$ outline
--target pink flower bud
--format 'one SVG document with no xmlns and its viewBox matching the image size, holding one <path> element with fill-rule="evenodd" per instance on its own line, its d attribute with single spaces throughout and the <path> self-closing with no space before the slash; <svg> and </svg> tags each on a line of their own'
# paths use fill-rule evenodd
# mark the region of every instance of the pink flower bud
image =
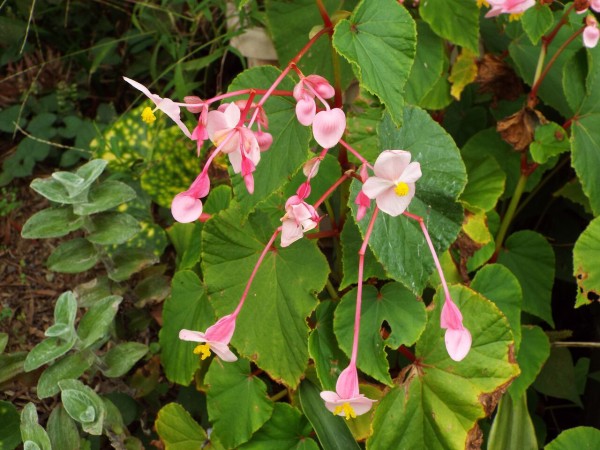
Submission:
<svg viewBox="0 0 600 450">
<path fill-rule="evenodd" d="M 345 130 L 346 124 L 346 118 L 344 112 L 338 108 L 334 108 L 330 110 L 321 111 L 317 113 L 313 121 L 313 135 L 318 144 L 324 148 L 331 148 L 339 142 Z"/>
<path fill-rule="evenodd" d="M 271 134 L 267 132 L 264 132 L 259 130 L 259 131 L 254 132 L 260 151 L 263 152 L 269 149 L 272 144 L 273 140 L 273 138 Z"/>
<path fill-rule="evenodd" d="M 299 199 L 303 200 L 309 196 L 311 192 L 311 186 L 309 181 L 307 179 L 307 181 L 301 184 L 298 189 L 296 193 Z"/>
</svg>

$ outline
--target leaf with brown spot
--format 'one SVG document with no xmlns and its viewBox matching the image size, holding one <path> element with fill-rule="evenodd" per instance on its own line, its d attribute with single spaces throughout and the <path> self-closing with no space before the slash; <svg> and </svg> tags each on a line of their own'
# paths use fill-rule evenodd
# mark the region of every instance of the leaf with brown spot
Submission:
<svg viewBox="0 0 600 450">
<path fill-rule="evenodd" d="M 600 218 L 593 219 L 584 232 L 579 237 L 573 249 L 573 260 L 574 274 L 578 287 L 578 292 L 575 307 L 590 304 L 600 299 L 600 266 L 597 261 L 600 261 Z"/>
</svg>

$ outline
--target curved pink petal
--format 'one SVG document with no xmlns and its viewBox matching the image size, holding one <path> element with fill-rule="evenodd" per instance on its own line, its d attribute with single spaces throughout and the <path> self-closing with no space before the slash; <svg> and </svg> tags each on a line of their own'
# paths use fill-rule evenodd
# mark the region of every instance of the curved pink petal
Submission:
<svg viewBox="0 0 600 450">
<path fill-rule="evenodd" d="M 295 220 L 289 219 L 285 219 L 282 224 L 281 241 L 281 247 L 286 247 L 290 245 L 294 242 L 302 238 L 303 234 L 302 227 L 297 224 Z"/>
<path fill-rule="evenodd" d="M 600 36 L 600 30 L 595 26 L 586 26 L 583 32 L 583 39 L 584 45 L 588 48 L 594 48 L 598 43 Z"/>
<path fill-rule="evenodd" d="M 341 138 L 345 130 L 346 124 L 346 118 L 344 112 L 338 108 L 332 108 L 334 109 L 318 112 L 315 117 L 312 124 L 314 138 L 321 147 L 326 148 L 331 148 L 337 144 Z"/>
<path fill-rule="evenodd" d="M 404 182 L 408 184 L 410 183 L 414 183 L 419 180 L 422 175 L 420 163 L 416 162 L 411 162 L 404 170 L 398 181 Z"/>
<path fill-rule="evenodd" d="M 400 215 L 406 210 L 413 198 L 415 193 L 415 185 L 407 183 L 409 190 L 408 194 L 403 196 L 399 196 L 396 194 L 394 189 L 389 189 L 376 197 L 376 203 L 380 210 L 394 217 Z"/>
<path fill-rule="evenodd" d="M 207 339 L 213 342 L 216 341 L 226 344 L 228 344 L 234 332 L 236 324 L 236 317 L 230 314 L 225 316 L 220 319 L 206 330 L 205 335 Z"/>
<path fill-rule="evenodd" d="M 221 138 L 223 134 L 222 133 L 225 129 L 226 130 L 233 128 L 228 125 L 227 119 L 224 113 L 220 111 L 216 110 L 208 111 L 206 122 L 206 129 L 209 137 L 214 143 L 217 138 Z M 217 133 L 221 133 L 219 136 L 217 136 Z"/>
<path fill-rule="evenodd" d="M 197 198 L 203 198 L 207 196 L 210 190 L 210 180 L 207 173 L 201 172 L 196 178 L 187 191 L 187 193 Z"/>
<path fill-rule="evenodd" d="M 234 103 L 230 103 L 224 110 L 224 115 L 228 128 L 233 128 L 237 126 L 240 120 L 241 115 L 241 111 L 239 107 Z"/>
<path fill-rule="evenodd" d="M 411 153 L 403 150 L 384 150 L 378 157 L 374 165 L 374 171 L 376 176 L 382 178 L 393 181 L 395 185 L 400 177 L 409 164 L 411 159 Z"/>
<path fill-rule="evenodd" d="M 191 138 L 191 134 L 186 125 L 182 121 L 180 117 L 180 107 L 171 100 L 167 98 L 163 98 L 160 102 L 157 103 L 158 108 L 166 114 L 175 122 L 188 138 Z"/>
<path fill-rule="evenodd" d="M 372 407 L 372 405 L 377 401 L 368 398 L 363 395 L 359 395 L 359 396 L 353 399 L 349 402 L 354 411 L 357 416 L 365 413 L 369 411 Z"/>
<path fill-rule="evenodd" d="M 234 173 L 240 173 L 242 168 L 242 157 L 241 153 L 238 148 L 238 150 L 230 153 L 228 153 L 230 163 L 231 163 Z"/>
<path fill-rule="evenodd" d="M 260 151 L 263 152 L 269 149 L 272 144 L 273 140 L 273 138 L 271 134 L 267 132 L 260 131 L 256 131 L 255 135 Z"/>
<path fill-rule="evenodd" d="M 203 107 L 202 101 L 200 97 L 194 96 L 185 96 L 183 100 L 184 100 L 185 103 L 198 105 L 196 106 L 187 106 L 186 109 L 190 112 L 196 114 L 194 113 L 199 113 L 202 111 Z"/>
<path fill-rule="evenodd" d="M 305 96 L 297 101 L 295 109 L 296 115 L 298 120 L 302 125 L 307 126 L 312 124 L 316 114 L 316 106 L 315 102 L 312 98 Z"/>
<path fill-rule="evenodd" d="M 182 329 L 179 333 L 179 339 L 187 341 L 200 342 L 206 342 L 207 340 L 204 333 L 196 331 L 184 329 Z"/>
<path fill-rule="evenodd" d="M 457 306 L 451 299 L 447 298 L 444 303 L 441 313 L 440 320 L 440 327 L 448 329 L 463 329 L 462 316 L 460 311 Z"/>
<path fill-rule="evenodd" d="M 238 359 L 236 355 L 230 350 L 228 345 L 218 342 L 209 342 L 210 348 L 222 361 L 228 362 L 233 362 Z"/>
<path fill-rule="evenodd" d="M 591 4 L 590 5 L 591 9 L 592 9 L 596 12 L 600 12 L 600 0 L 591 0 Z"/>
<path fill-rule="evenodd" d="M 323 391 L 319 393 L 321 397 L 325 402 L 334 403 L 342 401 L 340 397 L 336 392 L 332 391 Z"/>
<path fill-rule="evenodd" d="M 138 82 L 129 78 L 125 77 L 123 77 L 123 79 L 135 88 L 142 92 L 145 95 L 149 98 L 157 105 L 160 100 L 163 100 L 158 95 L 154 94 L 151 93 L 145 86 Z"/>
<path fill-rule="evenodd" d="M 341 399 L 351 399 L 356 397 L 359 395 L 358 376 L 356 366 L 353 364 L 351 364 L 341 372 L 338 378 L 336 385 L 336 391 Z"/>
<path fill-rule="evenodd" d="M 203 209 L 202 202 L 198 199 L 189 195 L 185 192 L 182 192 L 174 197 L 172 201 L 171 208 L 172 215 L 177 222 L 184 223 L 189 223 L 197 220 L 200 216 Z"/>
<path fill-rule="evenodd" d="M 472 340 L 471 334 L 466 328 L 457 330 L 453 329 L 448 329 L 445 334 L 445 343 L 449 356 L 455 361 L 460 361 L 465 358 L 471 348 Z"/>
<path fill-rule="evenodd" d="M 327 99 L 333 97 L 335 94 L 335 90 L 331 84 L 323 77 L 318 75 L 313 74 L 305 77 L 304 82 L 308 82 L 313 89 L 323 98 Z"/>
<path fill-rule="evenodd" d="M 362 191 L 368 198 L 373 199 L 383 194 L 385 191 L 394 189 L 395 185 L 393 181 L 382 178 L 376 177 L 369 177 L 364 183 L 362 187 Z"/>
</svg>

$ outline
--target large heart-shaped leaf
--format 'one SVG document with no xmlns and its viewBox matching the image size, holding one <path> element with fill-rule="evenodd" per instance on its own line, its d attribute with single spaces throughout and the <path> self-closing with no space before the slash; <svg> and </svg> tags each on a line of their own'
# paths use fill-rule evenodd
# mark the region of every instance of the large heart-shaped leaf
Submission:
<svg viewBox="0 0 600 450">
<path fill-rule="evenodd" d="M 444 344 L 444 332 L 440 327 L 440 314 L 443 293 L 437 292 L 434 308 L 428 312 L 428 324 L 416 346 L 417 361 L 411 368 L 405 380 L 390 390 L 376 409 L 373 425 L 373 434 L 367 443 L 370 450 L 405 448 L 425 448 L 430 449 L 469 448 L 469 441 L 477 439 L 476 421 L 492 411 L 504 386 L 519 373 L 518 367 L 511 358 L 513 343 L 509 325 L 498 309 L 491 302 L 468 288 L 461 286 L 450 286 L 450 293 L 462 312 L 465 326 L 470 330 L 473 340 L 470 352 L 462 362 L 454 362 L 449 357 Z"/>
<path fill-rule="evenodd" d="M 479 10 L 475 2 L 459 0 L 428 0 L 419 3 L 419 11 L 423 19 L 430 24 L 431 28 L 440 36 L 473 51 L 478 51 Z"/>
<path fill-rule="evenodd" d="M 378 96 L 386 106 L 395 123 L 399 125 L 402 121 L 404 98 L 403 91 L 416 53 L 416 26 L 411 16 L 403 6 L 392 0 L 363 0 L 355 9 L 350 18 L 339 22 L 336 26 L 333 41 L 335 47 L 351 64 L 363 88 Z"/>
<path fill-rule="evenodd" d="M 379 134 L 383 149 L 403 149 L 411 152 L 413 161 L 420 162 L 423 175 L 416 183 L 416 194 L 409 207 L 411 213 L 422 216 L 431 236 L 435 248 L 439 254 L 444 252 L 458 235 L 463 221 L 463 210 L 456 200 L 466 184 L 466 172 L 458 150 L 451 137 L 424 111 L 416 107 L 407 106 L 404 111 L 404 126 L 397 130 L 387 116 L 380 126 Z M 419 223 L 404 216 L 393 217 L 381 212 L 375 223 L 369 246 L 388 274 L 402 283 L 415 293 L 421 293 L 435 267 Z M 358 192 L 359 183 L 353 182 L 349 203 L 356 217 L 356 207 L 354 199 Z M 373 206 L 365 218 L 358 223 L 361 233 L 365 233 L 373 208 Z"/>
<path fill-rule="evenodd" d="M 244 306 L 237 320 L 236 330 L 232 342 L 241 354 L 251 358 L 273 378 L 295 387 L 308 363 L 307 339 L 308 333 L 306 318 L 317 305 L 313 292 L 319 292 L 325 285 L 328 272 L 328 264 L 314 242 L 303 239 L 286 248 L 275 247 L 268 251 L 255 277 Z M 229 314 L 236 308 L 255 264 L 276 227 L 265 213 L 257 212 L 244 223 L 242 213 L 239 208 L 233 207 L 219 214 L 205 224 L 203 231 L 203 270 L 210 300 L 220 317 Z"/>
</svg>

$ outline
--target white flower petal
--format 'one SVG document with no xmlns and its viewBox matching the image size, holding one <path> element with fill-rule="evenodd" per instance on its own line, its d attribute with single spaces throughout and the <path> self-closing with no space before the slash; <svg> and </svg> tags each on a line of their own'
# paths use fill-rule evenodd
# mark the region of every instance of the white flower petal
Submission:
<svg viewBox="0 0 600 450">
<path fill-rule="evenodd" d="M 408 184 L 409 192 L 406 196 L 398 196 L 393 189 L 384 192 L 380 195 L 376 197 L 376 203 L 380 210 L 394 217 L 403 213 L 407 208 L 414 196 L 414 184 Z"/>
<path fill-rule="evenodd" d="M 374 164 L 374 171 L 376 176 L 382 178 L 395 182 L 399 179 L 406 167 L 409 165 L 411 158 L 411 153 L 403 150 L 386 150 L 381 153 Z"/>
<path fill-rule="evenodd" d="M 179 333 L 179 339 L 187 341 L 200 342 L 206 342 L 205 335 L 204 333 L 196 331 L 184 329 L 182 329 Z"/>
<path fill-rule="evenodd" d="M 377 197 L 387 190 L 393 190 L 395 188 L 395 184 L 391 181 L 383 178 L 375 177 L 370 177 L 365 182 L 362 187 L 362 192 L 369 198 L 373 199 Z"/>
</svg>

